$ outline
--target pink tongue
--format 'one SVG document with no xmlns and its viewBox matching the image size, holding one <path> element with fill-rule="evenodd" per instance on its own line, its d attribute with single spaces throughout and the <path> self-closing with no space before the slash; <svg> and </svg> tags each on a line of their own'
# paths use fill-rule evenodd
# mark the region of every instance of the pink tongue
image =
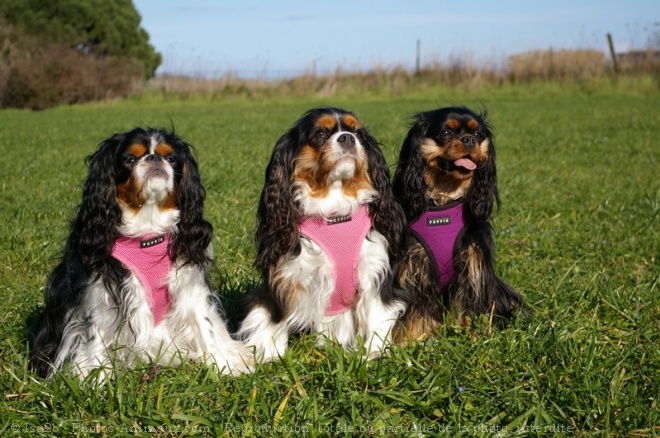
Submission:
<svg viewBox="0 0 660 438">
<path fill-rule="evenodd" d="M 455 161 L 454 160 L 454 165 L 458 167 L 462 167 L 468 170 L 473 170 L 476 168 L 476 164 L 471 160 L 467 158 L 462 158 Z"/>
</svg>

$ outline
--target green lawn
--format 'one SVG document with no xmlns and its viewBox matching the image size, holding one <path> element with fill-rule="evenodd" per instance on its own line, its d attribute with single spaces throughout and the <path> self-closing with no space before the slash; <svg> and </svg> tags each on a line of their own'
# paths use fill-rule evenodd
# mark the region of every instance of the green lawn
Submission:
<svg viewBox="0 0 660 438">
<path fill-rule="evenodd" d="M 150 436 L 191 435 L 262 436 L 392 435 L 413 436 L 448 434 L 461 436 L 587 434 L 660 436 L 660 223 L 660 129 L 659 92 L 646 95 L 636 92 L 523 87 L 479 92 L 426 91 L 398 96 L 355 99 L 298 100 L 160 102 L 154 99 L 62 108 L 41 112 L 0 110 L 0 300 L 4 308 L 0 330 L 0 435 L 135 435 L 145 431 Z M 253 228 L 263 173 L 275 141 L 307 108 L 331 104 L 355 111 L 383 146 L 389 163 L 393 165 L 411 113 L 451 104 L 488 108 L 495 130 L 502 209 L 495 219 L 498 272 L 524 294 L 534 313 L 504 330 L 491 329 L 481 320 L 468 331 L 444 326 L 435 340 L 393 349 L 390 356 L 366 363 L 359 354 L 332 347 L 317 349 L 310 337 L 295 338 L 283 361 L 260 366 L 254 374 L 235 378 L 219 376 L 198 365 L 159 370 L 148 365 L 118 377 L 98 390 L 63 375 L 46 385 L 27 370 L 27 329 L 41 305 L 45 278 L 53 267 L 67 231 L 67 223 L 81 197 L 80 184 L 86 173 L 83 160 L 106 136 L 135 126 L 174 127 L 195 146 L 207 193 L 206 216 L 215 226 L 215 269 L 211 275 L 231 314 L 238 296 L 258 281 L 251 264 L 254 255 Z"/>
</svg>

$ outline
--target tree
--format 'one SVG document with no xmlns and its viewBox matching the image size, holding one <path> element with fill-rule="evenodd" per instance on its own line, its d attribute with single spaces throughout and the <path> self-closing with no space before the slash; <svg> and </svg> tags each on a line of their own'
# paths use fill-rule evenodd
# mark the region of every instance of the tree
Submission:
<svg viewBox="0 0 660 438">
<path fill-rule="evenodd" d="M 162 61 L 162 57 L 149 42 L 149 34 L 140 26 L 141 18 L 131 0 L 3 0 L 0 4 L 0 15 L 3 15 L 8 23 L 23 29 L 27 33 L 36 36 L 46 44 L 63 44 L 87 55 L 101 59 L 108 56 L 125 59 L 135 65 L 140 66 L 145 79 L 151 78 Z"/>
</svg>

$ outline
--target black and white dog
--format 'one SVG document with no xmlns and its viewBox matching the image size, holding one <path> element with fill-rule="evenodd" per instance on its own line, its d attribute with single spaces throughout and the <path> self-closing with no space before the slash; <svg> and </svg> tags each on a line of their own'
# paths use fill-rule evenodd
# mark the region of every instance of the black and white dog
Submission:
<svg viewBox="0 0 660 438">
<path fill-rule="evenodd" d="M 221 314 L 217 298 L 210 288 L 205 274 L 211 260 L 212 225 L 202 217 L 205 194 L 190 145 L 176 134 L 161 130 L 136 128 L 129 132 L 114 135 L 101 143 L 96 152 L 87 158 L 89 174 L 85 182 L 82 200 L 71 228 L 61 260 L 48 279 L 45 297 L 46 306 L 39 322 L 30 359 L 31 365 L 41 375 L 52 375 L 70 361 L 73 373 L 84 377 L 94 368 L 102 367 L 110 374 L 112 367 L 132 365 L 137 358 L 171 364 L 183 359 L 197 359 L 214 366 L 221 372 L 234 374 L 248 371 L 252 358 L 249 350 L 230 337 Z"/>
</svg>

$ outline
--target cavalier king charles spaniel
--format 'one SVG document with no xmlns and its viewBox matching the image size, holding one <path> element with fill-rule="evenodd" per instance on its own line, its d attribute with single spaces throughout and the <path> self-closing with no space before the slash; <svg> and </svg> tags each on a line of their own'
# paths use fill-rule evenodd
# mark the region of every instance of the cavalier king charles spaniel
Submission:
<svg viewBox="0 0 660 438">
<path fill-rule="evenodd" d="M 247 345 L 255 346 L 257 357 L 267 361 L 284 354 L 290 333 L 306 331 L 320 334 L 319 343 L 331 338 L 347 348 L 356 347 L 358 338 L 362 338 L 369 357 L 376 357 L 388 343 L 397 318 L 405 311 L 405 301 L 394 288 L 391 264 L 400 248 L 398 243 L 405 226 L 404 215 L 393 197 L 388 168 L 378 144 L 353 113 L 337 108 L 319 108 L 308 111 L 277 141 L 267 168 L 257 216 L 257 256 L 254 264 L 263 276 L 263 285 L 248 294 L 245 315 L 238 333 Z"/>
<path fill-rule="evenodd" d="M 231 338 L 221 315 L 218 298 L 209 287 L 205 271 L 211 262 L 212 225 L 202 217 L 205 194 L 190 145 L 177 135 L 161 130 L 136 128 L 129 132 L 114 135 L 100 144 L 96 152 L 86 159 L 89 174 L 84 184 L 82 201 L 71 227 L 61 260 L 48 279 L 45 296 L 45 308 L 38 324 L 30 359 L 32 367 L 42 376 L 52 375 L 70 361 L 73 373 L 85 378 L 93 368 L 102 368 L 108 374 L 115 365 L 131 366 L 138 359 L 153 360 L 163 364 L 173 364 L 183 359 L 201 359 L 221 372 L 235 374 L 249 369 L 252 354 L 243 344 Z"/>
<path fill-rule="evenodd" d="M 403 143 L 393 181 L 393 190 L 406 215 L 409 233 L 406 253 L 397 270 L 397 286 L 407 291 L 410 301 L 409 306 L 396 331 L 396 338 L 412 339 L 431 334 L 448 310 L 452 311 L 461 323 L 465 324 L 467 314 L 485 314 L 500 321 L 511 317 L 523 302 L 518 293 L 496 275 L 494 267 L 494 249 L 493 232 L 490 219 L 494 205 L 500 203 L 496 178 L 495 151 L 492 130 L 487 122 L 485 113 L 480 115 L 462 107 L 449 107 L 417 114 Z"/>
</svg>

